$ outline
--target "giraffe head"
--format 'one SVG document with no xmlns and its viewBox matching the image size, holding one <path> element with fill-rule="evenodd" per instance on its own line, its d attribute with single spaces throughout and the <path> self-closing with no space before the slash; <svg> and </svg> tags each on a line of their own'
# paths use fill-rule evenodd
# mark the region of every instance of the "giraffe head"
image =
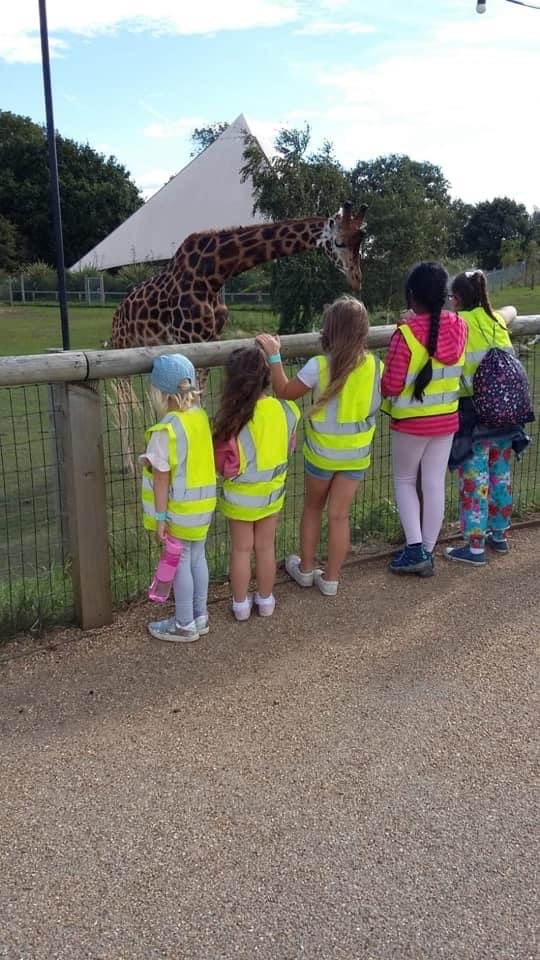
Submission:
<svg viewBox="0 0 540 960">
<path fill-rule="evenodd" d="M 357 291 L 361 289 L 362 277 L 360 262 L 360 247 L 365 235 L 364 218 L 368 206 L 362 205 L 357 214 L 352 213 L 352 202 L 346 202 L 341 210 L 333 216 L 329 217 L 325 224 L 318 244 L 341 272 L 345 275 L 351 289 Z"/>
</svg>

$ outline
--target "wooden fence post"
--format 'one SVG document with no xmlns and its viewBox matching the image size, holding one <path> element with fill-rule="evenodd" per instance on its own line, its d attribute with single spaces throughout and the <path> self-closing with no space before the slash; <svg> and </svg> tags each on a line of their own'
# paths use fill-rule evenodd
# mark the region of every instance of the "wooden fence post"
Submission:
<svg viewBox="0 0 540 960">
<path fill-rule="evenodd" d="M 68 383 L 65 387 L 63 416 L 56 421 L 62 423 L 64 430 L 63 444 L 65 460 L 65 487 L 75 611 L 78 623 L 85 630 L 108 624 L 112 619 L 112 603 L 105 488 L 105 477 L 100 398 L 92 382 L 82 383 Z"/>
</svg>

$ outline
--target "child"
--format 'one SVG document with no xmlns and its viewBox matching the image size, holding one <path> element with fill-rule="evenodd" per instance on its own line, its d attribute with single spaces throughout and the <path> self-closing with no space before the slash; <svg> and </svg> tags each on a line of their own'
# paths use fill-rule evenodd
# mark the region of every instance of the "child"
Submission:
<svg viewBox="0 0 540 960">
<path fill-rule="evenodd" d="M 152 403 L 161 420 L 147 432 L 148 447 L 142 457 L 144 528 L 155 531 L 158 541 L 164 544 L 168 537 L 180 542 L 180 557 L 174 579 L 175 615 L 172 619 L 150 623 L 148 628 L 151 635 L 157 639 L 178 642 L 192 642 L 209 632 L 207 607 L 208 571 L 205 553 L 205 541 L 216 503 L 216 477 L 211 433 L 207 415 L 198 404 L 195 389 L 195 371 L 191 361 L 179 354 L 159 356 L 154 363 L 151 376 Z"/>
<path fill-rule="evenodd" d="M 428 576 L 434 574 L 433 552 L 443 520 L 445 505 L 445 477 L 454 433 L 458 427 L 459 380 L 463 367 L 467 325 L 453 313 L 443 310 L 447 297 L 448 275 L 440 263 L 423 261 L 410 271 L 405 288 L 408 311 L 391 339 L 382 384 L 383 410 L 391 415 L 392 444 L 395 496 L 406 541 L 406 547 L 392 558 L 389 568 L 392 573 Z M 420 468 L 423 503 L 421 508 L 417 485 Z"/>
<path fill-rule="evenodd" d="M 375 416 L 380 404 L 380 378 L 382 363 L 365 349 L 369 326 L 367 311 L 362 303 L 351 297 L 342 297 L 325 309 L 321 337 L 323 354 L 310 359 L 292 380 L 288 380 L 281 363 L 279 338 L 263 333 L 257 339 L 267 354 L 271 369 L 272 385 L 277 397 L 294 401 L 313 390 L 314 402 L 305 425 L 304 461 L 305 477 L 305 501 L 300 526 L 300 556 L 292 555 L 286 559 L 286 571 L 302 588 L 316 585 L 324 596 L 336 596 L 338 589 L 339 574 L 349 546 L 349 512 L 360 481 L 369 466 L 371 445 L 375 429 Z M 322 515 L 326 505 L 328 509 L 328 558 L 324 572 L 315 566 L 315 557 L 320 537 Z"/>
<path fill-rule="evenodd" d="M 445 554 L 448 559 L 478 566 L 486 564 L 485 543 L 500 555 L 508 552 L 506 532 L 510 524 L 512 508 L 511 458 L 513 449 L 518 455 L 527 447 L 529 440 L 520 423 L 501 428 L 491 428 L 480 424 L 473 407 L 473 377 L 483 357 L 491 347 L 512 351 L 512 346 L 506 323 L 517 315 L 514 307 L 506 307 L 498 312 L 494 311 L 489 300 L 485 276 L 479 269 L 457 275 L 452 284 L 451 301 L 468 328 L 466 355 L 460 391 L 460 425 L 454 441 L 450 463 L 452 469 L 457 467 L 459 475 L 461 529 L 466 542 L 465 546 L 446 549 Z"/>
<path fill-rule="evenodd" d="M 251 612 L 253 600 L 248 594 L 251 571 L 251 553 L 255 552 L 257 592 L 254 601 L 261 616 L 271 616 L 276 608 L 273 593 L 276 571 L 275 548 L 275 532 L 284 500 L 289 452 L 292 448 L 300 412 L 294 403 L 282 402 L 265 395 L 270 383 L 269 366 L 262 351 L 257 347 L 236 349 L 230 356 L 225 366 L 225 379 L 220 408 L 214 422 L 214 440 L 217 469 L 224 478 L 222 495 L 218 503 L 220 511 L 228 518 L 231 538 L 230 578 L 233 596 L 232 603 L 233 614 L 238 621 L 248 620 Z"/>
</svg>

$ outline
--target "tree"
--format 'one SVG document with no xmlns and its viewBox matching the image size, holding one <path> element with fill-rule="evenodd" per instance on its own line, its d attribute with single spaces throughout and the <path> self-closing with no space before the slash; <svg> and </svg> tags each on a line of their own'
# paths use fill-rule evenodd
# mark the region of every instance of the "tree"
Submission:
<svg viewBox="0 0 540 960">
<path fill-rule="evenodd" d="M 190 138 L 192 144 L 192 148 L 190 156 L 194 158 L 213 143 L 230 125 L 226 122 L 217 122 L 201 128 L 195 128 Z"/>
<path fill-rule="evenodd" d="M 246 143 L 243 177 L 250 176 L 253 181 L 257 210 L 273 220 L 292 218 L 326 216 L 340 208 L 349 195 L 350 190 L 346 173 L 335 158 L 330 144 L 326 141 L 319 152 L 307 154 L 310 141 L 310 129 L 308 125 L 302 130 L 282 130 L 275 139 L 276 156 L 269 161 L 264 155 L 254 138 Z M 317 317 L 322 311 L 324 305 L 346 289 L 345 279 L 320 251 L 310 251 L 297 256 L 272 262 L 270 291 L 272 306 L 280 315 L 280 333 L 290 333 L 312 329 Z"/>
<path fill-rule="evenodd" d="M 73 263 L 106 236 L 138 208 L 143 202 L 138 189 L 129 177 L 128 171 L 113 157 L 106 158 L 87 145 L 83 145 L 57 135 L 57 149 L 66 265 Z M 8 112 L 0 111 L 0 214 L 14 226 L 20 238 L 21 258 L 25 261 L 42 260 L 52 264 L 56 259 L 53 239 L 46 137 L 44 129 L 27 118 Z"/>
<path fill-rule="evenodd" d="M 444 259 L 448 255 L 452 233 L 456 228 L 447 183 L 439 167 L 428 163 L 420 163 L 402 155 L 391 155 L 358 163 L 349 176 L 354 201 L 368 204 L 367 222 L 366 263 L 364 274 L 363 298 L 371 309 L 375 307 L 392 310 L 403 304 L 403 285 L 407 271 L 416 261 L 427 259 Z"/>
<path fill-rule="evenodd" d="M 476 205 L 464 232 L 464 239 L 467 250 L 475 256 L 479 266 L 488 270 L 499 268 L 501 264 L 503 240 L 514 241 L 523 244 L 527 241 L 531 228 L 531 220 L 524 205 L 505 197 L 483 202 Z"/>
<path fill-rule="evenodd" d="M 22 246 L 19 234 L 15 225 L 3 216 L 0 215 L 0 271 L 12 272 L 17 268 L 21 261 L 22 251 Z"/>
</svg>

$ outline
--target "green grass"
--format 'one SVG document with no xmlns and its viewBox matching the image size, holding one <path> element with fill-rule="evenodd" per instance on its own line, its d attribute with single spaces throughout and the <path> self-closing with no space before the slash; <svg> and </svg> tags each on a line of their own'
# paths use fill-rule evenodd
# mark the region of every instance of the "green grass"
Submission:
<svg viewBox="0 0 540 960">
<path fill-rule="evenodd" d="M 37 305 L 20 305 L 12 307 L 0 304 L 0 356 L 9 356 L 44 353 L 50 348 L 62 347 L 60 316 L 57 306 Z M 115 311 L 114 304 L 101 307 L 70 306 L 69 311 L 71 349 L 101 349 L 104 341 L 110 339 L 112 318 Z M 225 339 L 254 336 L 257 332 L 277 330 L 277 316 L 264 306 L 254 309 L 250 307 L 235 306 L 230 308 L 230 321 L 225 331 Z"/>
</svg>

